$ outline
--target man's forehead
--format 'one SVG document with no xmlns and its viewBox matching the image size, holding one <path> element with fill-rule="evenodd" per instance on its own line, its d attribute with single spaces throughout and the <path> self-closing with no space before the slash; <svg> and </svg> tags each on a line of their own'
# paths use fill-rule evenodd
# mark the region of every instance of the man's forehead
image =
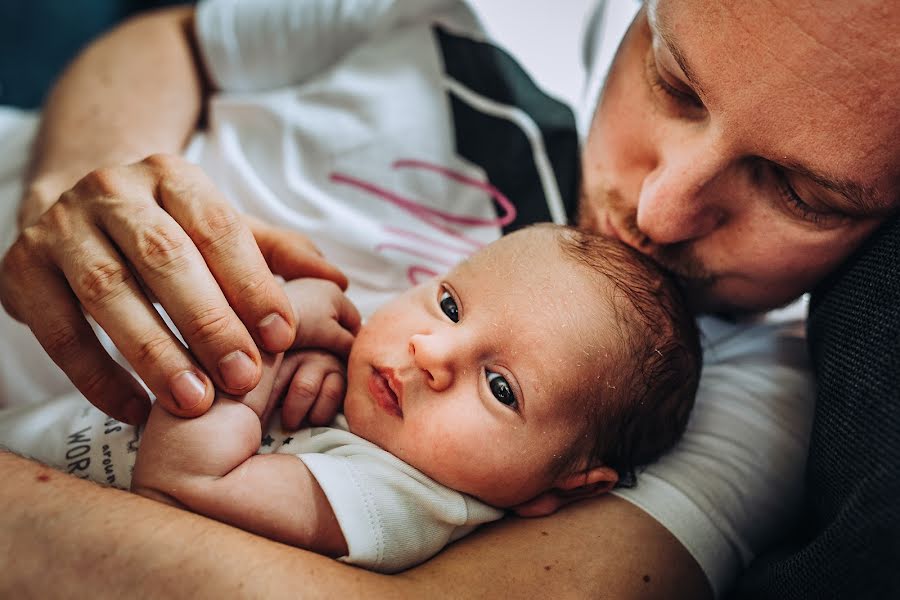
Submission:
<svg viewBox="0 0 900 600">
<path fill-rule="evenodd" d="M 824 3 L 781 2 L 751 3 L 729 0 L 661 0 L 647 4 L 650 26 L 702 87 L 712 115 L 751 151 L 786 166 L 798 165 L 842 183 L 858 183 L 861 188 L 875 190 L 878 205 L 896 200 L 900 163 L 896 142 L 900 134 L 900 54 L 900 2 L 861 10 L 860 2 Z"/>
</svg>

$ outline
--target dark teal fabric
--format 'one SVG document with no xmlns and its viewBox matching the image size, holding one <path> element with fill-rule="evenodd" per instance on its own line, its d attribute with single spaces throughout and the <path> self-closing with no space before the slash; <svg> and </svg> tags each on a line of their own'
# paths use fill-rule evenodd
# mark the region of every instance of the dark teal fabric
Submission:
<svg viewBox="0 0 900 600">
<path fill-rule="evenodd" d="M 900 219 L 894 218 L 866 243 L 860 251 L 814 293 L 808 324 L 809 344 L 818 386 L 817 402 L 806 474 L 807 500 L 799 529 L 778 549 L 760 557 L 739 583 L 736 597 L 743 600 L 786 599 L 883 600 L 900 598 Z"/>
<path fill-rule="evenodd" d="M 39 108 L 49 87 L 65 66 L 88 41 L 110 28 L 123 19 L 139 11 L 180 3 L 176 0 L 0 0 L 0 104 L 29 108 Z"/>
</svg>

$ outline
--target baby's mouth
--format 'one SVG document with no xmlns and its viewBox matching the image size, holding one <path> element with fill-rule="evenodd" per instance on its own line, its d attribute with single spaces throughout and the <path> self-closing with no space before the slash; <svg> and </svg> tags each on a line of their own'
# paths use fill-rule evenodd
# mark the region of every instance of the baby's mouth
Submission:
<svg viewBox="0 0 900 600">
<path fill-rule="evenodd" d="M 373 398 L 379 406 L 388 413 L 401 418 L 403 417 L 403 413 L 401 405 L 402 387 L 396 379 L 391 369 L 383 368 L 374 368 L 368 380 L 368 389 Z"/>
</svg>

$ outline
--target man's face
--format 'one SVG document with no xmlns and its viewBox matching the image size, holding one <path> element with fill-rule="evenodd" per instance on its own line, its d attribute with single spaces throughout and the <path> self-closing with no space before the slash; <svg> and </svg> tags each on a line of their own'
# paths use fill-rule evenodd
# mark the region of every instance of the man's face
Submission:
<svg viewBox="0 0 900 600">
<path fill-rule="evenodd" d="M 684 279 L 698 308 L 709 310 L 762 310 L 783 304 L 809 289 L 841 263 L 900 203 L 900 10 L 895 2 L 805 4 L 789 0 L 759 3 L 730 0 L 661 0 L 645 4 L 622 41 L 592 122 L 584 155 L 584 177 L 579 222 L 623 241 L 649 255 Z"/>
<path fill-rule="evenodd" d="M 610 306 L 596 300 L 595 284 L 575 261 L 562 255 L 554 235 L 543 228 L 516 232 L 490 245 L 442 277 L 413 288 L 375 312 L 358 334 L 348 361 L 348 387 L 343 408 L 352 431 L 387 450 L 439 482 L 498 506 L 514 506 L 554 487 L 556 457 L 564 454 L 581 430 L 583 415 L 561 401 L 579 388 L 584 377 L 603 377 L 595 366 L 611 355 L 618 339 Z"/>
</svg>

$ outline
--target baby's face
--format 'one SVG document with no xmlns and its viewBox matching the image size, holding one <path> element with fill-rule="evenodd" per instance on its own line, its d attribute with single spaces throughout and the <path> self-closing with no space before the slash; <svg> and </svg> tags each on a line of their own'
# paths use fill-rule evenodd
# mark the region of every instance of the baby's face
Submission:
<svg viewBox="0 0 900 600">
<path fill-rule="evenodd" d="M 441 278 L 413 288 L 375 312 L 356 339 L 348 362 L 348 387 L 344 410 L 352 431 L 387 450 L 439 482 L 500 507 L 513 506 L 553 487 L 552 461 L 572 444 L 584 418 L 564 402 L 586 377 L 604 377 L 597 369 L 597 355 L 612 357 L 615 340 L 612 311 L 582 267 L 562 255 L 552 229 L 531 229 L 515 233 L 488 246 Z"/>
</svg>

